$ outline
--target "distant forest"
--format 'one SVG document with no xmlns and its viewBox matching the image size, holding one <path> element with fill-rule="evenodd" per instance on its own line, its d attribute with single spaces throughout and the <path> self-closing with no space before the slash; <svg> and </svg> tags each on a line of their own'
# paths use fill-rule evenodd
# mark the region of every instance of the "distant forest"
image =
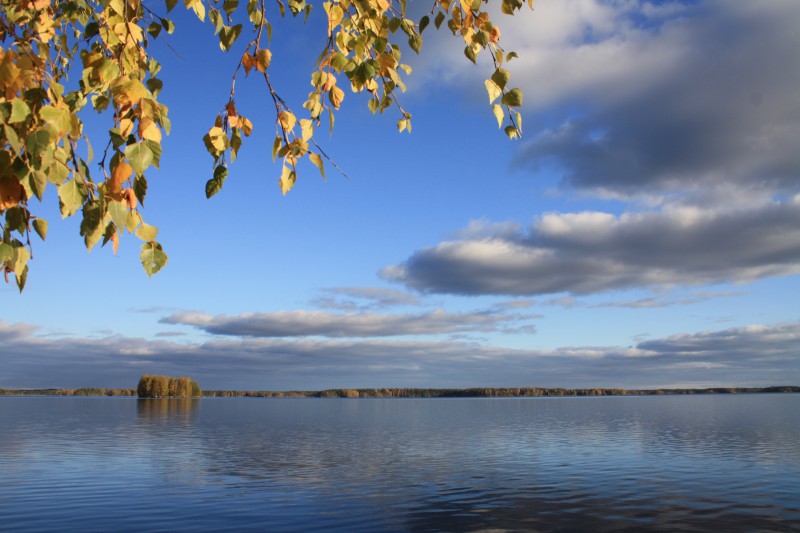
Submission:
<svg viewBox="0 0 800 533">
<path fill-rule="evenodd" d="M 776 393 L 800 393 L 800 386 L 772 386 L 763 388 L 753 387 L 727 387 L 696 389 L 638 389 L 632 390 L 616 388 L 610 389 L 599 388 L 579 389 L 529 387 L 525 388 L 477 388 L 455 389 L 393 388 L 346 389 L 331 389 L 320 391 L 256 391 L 210 390 L 202 391 L 202 397 L 247 397 L 270 398 L 478 398 L 501 397 L 568 397 L 591 396 L 634 396 L 657 395 Z M 120 389 L 90 388 L 68 389 L 55 388 L 43 389 L 20 389 L 16 390 L 0 388 L 0 396 L 137 396 L 137 389 Z"/>
</svg>

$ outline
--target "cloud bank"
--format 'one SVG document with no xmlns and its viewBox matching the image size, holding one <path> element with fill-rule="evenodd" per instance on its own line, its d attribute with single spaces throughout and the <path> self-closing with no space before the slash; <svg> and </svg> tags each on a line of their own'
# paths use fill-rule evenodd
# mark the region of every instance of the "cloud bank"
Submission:
<svg viewBox="0 0 800 533">
<path fill-rule="evenodd" d="M 554 349 L 515 349 L 458 341 L 412 341 L 377 339 L 356 341 L 323 339 L 220 338 L 201 343 L 181 343 L 116 336 L 93 339 L 45 336 L 29 325 L 0 322 L 1 366 L 0 387 L 133 387 L 144 372 L 192 376 L 205 388 L 233 388 L 249 390 L 278 390 L 353 387 L 449 387 L 494 386 L 592 387 L 759 386 L 797 383 L 800 377 L 800 322 L 768 325 L 758 325 L 652 339 L 631 347 L 585 346 Z"/>
</svg>

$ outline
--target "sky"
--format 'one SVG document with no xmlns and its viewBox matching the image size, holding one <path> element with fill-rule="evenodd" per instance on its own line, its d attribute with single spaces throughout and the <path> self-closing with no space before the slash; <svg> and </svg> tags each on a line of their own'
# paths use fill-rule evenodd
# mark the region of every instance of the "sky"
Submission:
<svg viewBox="0 0 800 533">
<path fill-rule="evenodd" d="M 404 55 L 414 70 L 401 103 L 413 116 L 413 133 L 397 134 L 395 111 L 374 118 L 361 95 L 347 93 L 332 136 L 320 131 L 318 141 L 348 176 L 328 168 L 325 181 L 310 164 L 301 167 L 296 187 L 284 198 L 277 183 L 281 170 L 270 158 L 275 119 L 263 79 L 237 79 L 237 109 L 255 124 L 221 193 L 206 201 L 203 188 L 214 167 L 200 140 L 227 101 L 238 48 L 226 55 L 220 51 L 210 26 L 175 8 L 176 33 L 151 49 L 163 66 L 163 94 L 172 124 L 159 171 L 150 171 L 144 219 L 157 227 L 170 263 L 150 280 L 138 263 L 139 241 L 128 234 L 116 255 L 107 247 L 85 252 L 77 220 L 60 220 L 55 191 L 49 190 L 37 212 L 51 223 L 46 243 L 34 240 L 28 285 L 21 295 L 13 283 L 0 285 L 0 388 L 134 387 L 142 374 L 189 375 L 205 389 L 278 390 L 390 387 L 608 387 L 641 388 L 800 385 L 800 53 L 800 3 L 782 0 L 654 2 L 630 0 L 534 0 L 535 9 L 510 17 L 496 13 L 504 47 L 520 55 L 509 63 L 510 86 L 523 89 L 523 138 L 512 142 L 498 129 L 482 82 L 493 70 L 485 58 L 473 66 L 463 55 L 463 41 L 428 27 L 420 56 Z M 325 12 L 316 5 L 309 20 L 274 21 L 270 75 L 277 89 L 298 113 L 310 88 L 309 77 L 324 42 Z M 100 139 L 107 124 L 87 120 Z"/>
</svg>

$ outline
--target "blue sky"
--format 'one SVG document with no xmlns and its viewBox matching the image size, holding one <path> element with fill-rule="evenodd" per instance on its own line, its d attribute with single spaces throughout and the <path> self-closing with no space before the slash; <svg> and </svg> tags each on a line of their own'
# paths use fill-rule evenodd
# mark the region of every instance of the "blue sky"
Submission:
<svg viewBox="0 0 800 533">
<path fill-rule="evenodd" d="M 210 29 L 176 7 L 176 34 L 152 50 L 164 66 L 162 101 L 169 106 L 173 130 L 165 140 L 161 169 L 149 173 L 150 187 L 143 216 L 155 226 L 170 258 L 167 268 L 149 280 L 138 262 L 139 243 L 132 237 L 123 238 L 117 256 L 105 248 L 86 253 L 75 220 L 60 221 L 55 190 L 48 191 L 40 213 L 51 222 L 46 243 L 36 242 L 27 288 L 19 296 L 13 283 L 0 286 L 4 303 L 0 317 L 0 387 L 133 386 L 144 372 L 192 376 L 205 388 L 289 390 L 346 387 L 448 387 L 493 386 L 612 387 L 757 386 L 800 383 L 800 321 L 797 304 L 800 263 L 800 96 L 800 4 L 792 2 L 542 0 L 513 19 L 497 14 L 504 46 L 521 56 L 510 63 L 511 83 L 525 91 L 523 139 L 511 143 L 496 127 L 483 86 L 490 65 L 468 63 L 458 39 L 426 29 L 422 55 L 408 60 L 414 68 L 402 105 L 413 114 L 413 134 L 397 134 L 395 113 L 373 118 L 360 95 L 348 93 L 332 137 L 321 131 L 318 139 L 350 178 L 328 171 L 324 181 L 310 164 L 302 168 L 296 187 L 284 198 L 277 183 L 281 171 L 269 157 L 275 121 L 262 79 L 237 81 L 237 107 L 255 126 L 221 193 L 206 201 L 203 187 L 213 167 L 200 139 L 227 100 L 236 53 L 220 53 Z M 305 27 L 299 19 L 275 23 L 271 79 L 297 112 L 309 90 L 308 79 L 322 42 L 324 14 L 318 5 Z"/>
</svg>

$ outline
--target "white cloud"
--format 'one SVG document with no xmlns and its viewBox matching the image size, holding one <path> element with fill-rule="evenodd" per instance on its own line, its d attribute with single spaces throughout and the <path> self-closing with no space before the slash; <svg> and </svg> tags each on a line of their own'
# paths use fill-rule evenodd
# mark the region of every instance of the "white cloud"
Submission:
<svg viewBox="0 0 800 533">
<path fill-rule="evenodd" d="M 175 313 L 161 319 L 161 323 L 190 325 L 212 334 L 257 337 L 297 337 L 316 336 L 337 338 L 358 337 L 376 337 L 418 335 L 430 335 L 496 331 L 504 329 L 525 327 L 528 332 L 532 331 L 532 325 L 521 325 L 520 322 L 532 317 L 512 315 L 495 311 L 483 311 L 467 313 L 449 313 L 440 309 L 430 312 L 411 314 L 385 314 L 368 312 L 350 313 L 335 313 L 323 311 L 281 311 L 258 313 L 248 313 L 232 316 L 224 315 L 214 316 L 192 312 Z"/>
<path fill-rule="evenodd" d="M 682 207 L 615 216 L 607 213 L 550 213 L 539 218 L 528 231 L 511 236 L 506 233 L 482 238 L 448 241 L 417 251 L 402 264 L 386 268 L 380 273 L 384 278 L 423 292 L 471 295 L 504 295 L 527 296 L 558 293 L 584 294 L 632 288 L 711 284 L 725 282 L 741 283 L 769 277 L 800 273 L 800 200 L 796 197 L 788 202 L 769 202 L 750 208 L 706 210 Z"/>
</svg>

